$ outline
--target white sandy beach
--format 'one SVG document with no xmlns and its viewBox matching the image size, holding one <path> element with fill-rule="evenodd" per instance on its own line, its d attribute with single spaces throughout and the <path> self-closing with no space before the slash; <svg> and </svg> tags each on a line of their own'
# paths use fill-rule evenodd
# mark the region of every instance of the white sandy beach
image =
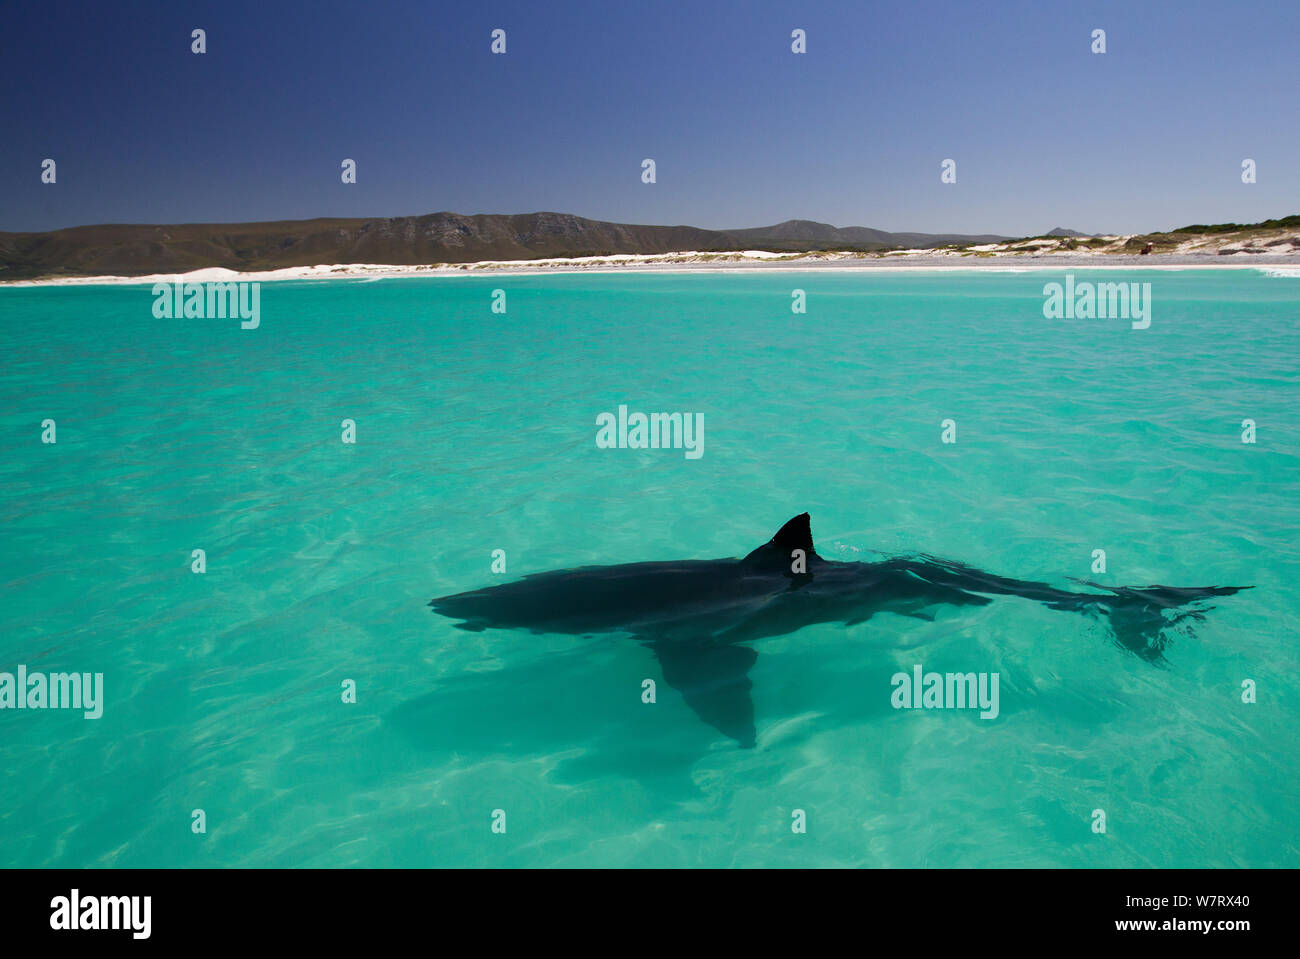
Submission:
<svg viewBox="0 0 1300 959">
<path fill-rule="evenodd" d="M 661 254 L 627 254 L 586 257 L 422 265 L 372 264 L 336 264 L 286 268 L 267 271 L 241 272 L 223 268 L 207 268 L 183 273 L 117 276 L 62 277 L 0 282 L 0 286 L 14 287 L 176 283 L 251 282 L 465 276 L 486 274 L 512 276 L 546 273 L 629 272 L 725 272 L 750 270 L 792 272 L 843 271 L 926 272 L 985 271 L 1003 272 L 1060 271 L 1065 269 L 1154 270 L 1251 269 L 1277 276 L 1300 277 L 1300 254 L 1264 255 L 1240 252 L 1223 255 L 1173 253 L 1142 256 L 1079 251 L 1035 254 L 995 252 L 996 244 L 970 248 L 970 252 L 913 250 L 871 255 L 839 253 L 792 254 L 763 251 L 716 253 L 689 251 Z"/>
</svg>

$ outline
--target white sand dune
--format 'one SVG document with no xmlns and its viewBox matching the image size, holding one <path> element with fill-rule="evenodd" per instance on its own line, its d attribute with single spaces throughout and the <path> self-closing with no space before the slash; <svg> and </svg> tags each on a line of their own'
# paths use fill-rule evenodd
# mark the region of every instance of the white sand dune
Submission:
<svg viewBox="0 0 1300 959">
<path fill-rule="evenodd" d="M 959 250 L 906 250 L 879 254 L 833 253 L 794 254 L 759 251 L 720 253 L 689 251 L 660 254 L 620 254 L 604 256 L 424 265 L 366 264 L 339 264 L 293 267 L 261 272 L 241 272 L 223 268 L 207 268 L 184 273 L 127 277 L 117 276 L 67 277 L 14 281 L 0 284 L 13 287 L 130 284 L 238 282 L 345 279 L 372 281 L 385 278 L 494 274 L 507 276 L 543 273 L 605 272 L 698 272 L 748 270 L 803 272 L 822 271 L 853 271 L 968 270 L 1006 272 L 1057 271 L 1068 268 L 1138 270 L 1256 269 L 1271 276 L 1300 277 L 1300 255 L 1272 254 L 1266 263 L 1259 262 L 1259 254 L 1242 253 L 1220 254 L 1174 253 L 1138 256 L 1080 250 L 1025 254 L 1005 252 L 1006 244 L 984 244 Z"/>
</svg>

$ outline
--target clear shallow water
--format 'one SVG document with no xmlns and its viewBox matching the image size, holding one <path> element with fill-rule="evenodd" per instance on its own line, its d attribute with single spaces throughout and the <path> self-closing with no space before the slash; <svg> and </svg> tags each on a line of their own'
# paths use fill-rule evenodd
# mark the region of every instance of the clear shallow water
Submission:
<svg viewBox="0 0 1300 959">
<path fill-rule="evenodd" d="M 0 864 L 9 866 L 832 865 L 945 866 L 1298 866 L 1300 550 L 1300 281 L 1244 271 L 1106 274 L 1153 284 L 1152 329 L 1133 332 L 1126 321 L 1043 319 L 1043 274 L 755 274 L 533 276 L 264 284 L 259 331 L 225 320 L 155 320 L 149 287 L 0 289 L 0 516 L 0 669 L 103 671 L 105 716 L 90 722 L 76 712 L 0 710 Z M 1107 584 L 1253 584 L 1172 645 L 1163 669 L 1116 649 L 1101 623 L 1009 597 L 982 608 L 939 609 L 933 623 L 885 614 L 859 626 L 818 626 L 760 643 L 753 679 L 759 746 L 744 751 L 699 720 L 665 684 L 654 707 L 640 703 L 641 679 L 661 677 L 651 654 L 630 639 L 463 632 L 425 607 L 431 597 L 493 584 L 491 550 L 506 549 L 510 577 L 574 565 L 743 555 L 804 509 L 824 557 L 850 560 L 918 550 L 1061 586 L 1089 573 L 1093 548 L 1108 550 Z M 998 671 L 1002 715 L 891 709 L 890 676 L 917 663 L 936 671 Z M 703 413 L 706 453 L 596 449 L 594 416 L 618 407 Z M 808 290 L 808 315 L 790 314 L 790 290 Z M 940 420 L 957 420 L 958 444 L 940 444 Z M 44 418 L 58 421 L 58 445 L 39 443 Z M 208 573 L 189 572 L 193 548 L 207 549 Z M 341 419 L 357 421 L 357 445 L 340 443 Z M 1245 417 L 1260 424 L 1256 446 L 1239 440 Z M 1259 703 L 1240 703 L 1242 680 L 1258 682 Z M 190 833 L 193 808 L 207 811 L 207 835 Z M 489 311 L 494 288 L 507 290 L 508 314 Z M 807 811 L 808 834 L 791 834 L 793 808 Z M 342 680 L 358 682 L 358 703 L 340 703 Z M 1107 835 L 1090 831 L 1094 808 L 1107 810 Z M 507 810 L 507 834 L 490 832 L 495 808 Z"/>
</svg>

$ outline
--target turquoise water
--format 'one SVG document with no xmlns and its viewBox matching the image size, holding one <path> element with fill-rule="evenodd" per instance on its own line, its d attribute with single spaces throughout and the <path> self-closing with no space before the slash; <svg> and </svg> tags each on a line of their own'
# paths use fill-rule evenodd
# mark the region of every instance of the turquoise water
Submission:
<svg viewBox="0 0 1300 959">
<path fill-rule="evenodd" d="M 1300 586 L 1300 281 L 1249 271 L 1075 273 L 1077 278 L 1151 282 L 1153 322 L 1044 319 L 1042 285 L 1062 273 L 877 274 L 805 273 L 502 276 L 264 284 L 259 330 L 228 320 L 155 320 L 147 286 L 0 289 L 0 516 L 0 669 L 103 672 L 104 714 L 0 709 L 0 866 L 1299 866 Z M 1115 648 L 1102 623 L 1015 598 L 935 612 L 934 622 L 883 614 L 860 626 L 820 625 L 763 642 L 753 671 L 758 748 L 743 750 L 703 722 L 664 684 L 654 706 L 641 703 L 641 680 L 660 676 L 652 654 L 629 639 L 461 631 L 425 606 L 432 597 L 493 584 L 492 550 L 506 550 L 507 578 L 574 565 L 743 555 L 804 509 L 822 556 L 848 560 L 921 550 L 1004 574 L 1067 586 L 1072 575 L 1111 584 L 1254 585 L 1175 638 L 1162 668 Z M 889 677 L 920 662 L 928 670 L 998 672 L 1001 715 L 990 722 L 962 710 L 893 710 Z M 596 449 L 595 416 L 618 407 L 703 413 L 706 452 Z M 807 290 L 807 314 L 791 314 L 791 289 Z M 57 421 L 57 444 L 41 444 L 43 419 Z M 207 573 L 190 572 L 194 548 L 207 550 Z M 1259 424 L 1256 444 L 1240 441 L 1244 418 Z M 1107 572 L 1091 573 L 1093 549 L 1107 550 Z M 356 421 L 356 444 L 340 442 L 343 419 Z M 945 418 L 957 422 L 957 443 L 940 442 Z M 792 810 L 806 811 L 807 833 L 791 832 Z M 1242 681 L 1257 683 L 1258 703 L 1242 703 Z M 507 292 L 506 314 L 489 309 L 496 288 Z M 191 831 L 192 810 L 205 810 L 206 834 Z M 341 683 L 355 680 L 357 703 L 342 703 Z M 1094 834 L 1092 810 L 1105 810 L 1107 833 Z M 493 810 L 506 810 L 506 833 L 492 832 Z"/>
</svg>

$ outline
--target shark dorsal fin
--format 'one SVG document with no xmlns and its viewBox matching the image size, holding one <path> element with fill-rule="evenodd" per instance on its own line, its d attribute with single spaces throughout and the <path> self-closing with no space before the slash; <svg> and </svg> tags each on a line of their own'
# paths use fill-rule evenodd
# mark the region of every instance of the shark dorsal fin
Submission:
<svg viewBox="0 0 1300 959">
<path fill-rule="evenodd" d="M 814 551 L 812 539 L 809 513 L 803 513 L 787 521 L 769 541 L 751 552 L 743 561 L 752 568 L 782 568 L 791 569 L 794 551 L 799 550 L 803 551 L 805 561 L 821 560 Z"/>
<path fill-rule="evenodd" d="M 775 547 L 787 555 L 792 551 L 798 549 L 804 550 L 806 555 L 814 555 L 809 513 L 804 512 L 788 520 L 774 536 L 770 542 Z"/>
</svg>

